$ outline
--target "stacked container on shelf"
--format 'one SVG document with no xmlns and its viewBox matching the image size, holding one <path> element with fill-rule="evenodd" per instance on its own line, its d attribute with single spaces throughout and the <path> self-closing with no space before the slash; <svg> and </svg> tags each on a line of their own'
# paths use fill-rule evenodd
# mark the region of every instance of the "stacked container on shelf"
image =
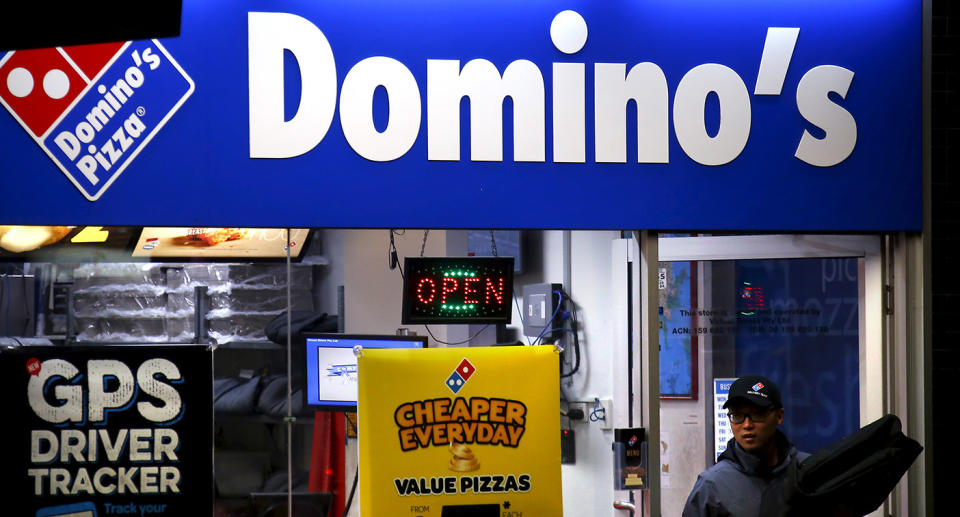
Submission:
<svg viewBox="0 0 960 517">
<path fill-rule="evenodd" d="M 218 343 L 257 341 L 267 340 L 263 330 L 270 321 L 285 311 L 287 306 L 287 273 L 285 264 L 157 264 L 104 263 L 79 265 L 74 272 L 74 303 L 77 342 L 129 343 L 192 342 L 195 338 L 195 287 L 206 287 L 206 312 L 204 316 L 209 337 Z M 312 293 L 312 267 L 295 265 L 292 269 L 291 297 L 293 310 L 310 311 L 314 309 Z"/>
</svg>

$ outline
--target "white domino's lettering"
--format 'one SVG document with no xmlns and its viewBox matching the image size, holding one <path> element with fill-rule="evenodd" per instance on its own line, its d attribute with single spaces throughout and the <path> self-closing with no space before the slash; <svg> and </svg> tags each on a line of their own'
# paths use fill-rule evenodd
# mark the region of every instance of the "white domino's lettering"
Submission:
<svg viewBox="0 0 960 517">
<path fill-rule="evenodd" d="M 145 84 L 146 76 L 141 68 L 146 64 L 149 70 L 155 70 L 160 64 L 160 58 L 148 48 L 141 54 L 135 50 L 132 55 L 134 62 L 112 86 L 98 85 L 96 90 L 102 97 L 74 129 L 61 131 L 54 139 L 54 143 L 77 168 L 93 185 L 97 185 L 100 180 L 96 173 L 100 167 L 109 172 L 147 128 L 136 113 L 131 114 L 99 147 L 93 142 L 97 135 L 111 120 L 118 111 L 135 95 L 135 91 Z M 87 154 L 80 155 L 85 149 Z"/>
<path fill-rule="evenodd" d="M 250 158 L 288 158 L 306 154 L 322 141 L 332 124 L 337 105 L 337 71 L 333 48 L 322 31 L 310 21 L 294 14 L 252 12 L 248 14 Z M 503 99 L 508 96 L 513 100 L 513 160 L 519 162 L 545 162 L 545 82 L 539 66 L 521 58 L 507 65 L 502 74 L 490 60 L 476 58 L 462 65 L 458 60 L 426 59 L 427 156 L 430 161 L 461 161 L 459 105 L 464 96 L 470 99 L 470 161 L 503 161 Z M 420 133 L 422 93 L 412 72 L 402 63 L 389 57 L 375 56 L 358 61 L 346 74 L 340 92 L 340 123 L 348 145 L 362 157 L 377 162 L 396 160 L 408 152 Z M 637 103 L 637 163 L 669 163 L 669 93 L 666 75 L 656 63 L 644 62 L 628 68 L 626 63 L 594 63 L 594 142 L 596 163 L 627 163 L 627 103 L 632 100 Z M 713 167 L 735 160 L 748 145 L 752 123 L 751 94 L 740 74 L 723 64 L 705 63 L 691 69 L 678 81 L 673 100 L 673 131 L 684 153 L 695 162 Z M 853 115 L 828 97 L 831 92 L 845 98 L 855 73 L 839 66 L 825 65 L 806 71 L 796 88 L 796 108 L 804 119 L 826 133 L 821 139 L 804 130 L 794 156 L 811 166 L 828 167 L 841 163 L 852 153 L 857 141 L 857 126 Z M 556 163 L 586 163 L 586 112 L 585 63 L 552 63 L 552 160 Z M 780 95 L 800 29 L 769 27 L 753 95 Z M 549 30 L 556 49 L 570 56 L 581 51 L 587 39 L 587 22 L 573 10 L 556 15 Z M 292 119 L 284 120 L 283 54 L 291 51 L 299 64 L 302 88 L 299 109 Z M 382 133 L 375 128 L 371 108 L 375 89 L 385 87 L 390 105 L 388 125 Z M 720 130 L 710 136 L 704 117 L 705 99 L 712 93 L 720 99 Z"/>
</svg>

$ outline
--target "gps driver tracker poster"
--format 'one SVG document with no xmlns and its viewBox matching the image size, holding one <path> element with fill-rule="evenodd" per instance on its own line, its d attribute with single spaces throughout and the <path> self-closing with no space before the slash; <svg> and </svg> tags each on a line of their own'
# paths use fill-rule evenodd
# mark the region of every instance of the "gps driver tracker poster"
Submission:
<svg viewBox="0 0 960 517">
<path fill-rule="evenodd" d="M 208 515 L 212 510 L 212 353 L 203 346 L 127 346 L 21 347 L 0 351 L 0 387 L 4 396 L 4 422 L 0 429 L 0 442 L 6 447 L 1 472 L 4 483 L 4 515 L 23 517 L 99 517 L 123 515 Z"/>
</svg>

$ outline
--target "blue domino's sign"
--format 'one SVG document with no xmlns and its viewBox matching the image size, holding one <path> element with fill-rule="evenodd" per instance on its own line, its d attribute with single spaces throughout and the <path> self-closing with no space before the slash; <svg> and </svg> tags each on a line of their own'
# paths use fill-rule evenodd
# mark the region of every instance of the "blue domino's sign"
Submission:
<svg viewBox="0 0 960 517">
<path fill-rule="evenodd" d="M 714 0 L 396 2 L 380 0 L 317 2 L 233 0 L 186 1 L 183 6 L 181 37 L 114 48 L 102 56 L 73 47 L 34 55 L 22 50 L 0 56 L 0 98 L 10 116 L 0 112 L 0 172 L 4 194 L 0 224 L 32 224 L 380 227 L 610 228 L 851 231 L 921 229 L 922 3 L 915 0 L 878 0 L 869 2 Z"/>
</svg>

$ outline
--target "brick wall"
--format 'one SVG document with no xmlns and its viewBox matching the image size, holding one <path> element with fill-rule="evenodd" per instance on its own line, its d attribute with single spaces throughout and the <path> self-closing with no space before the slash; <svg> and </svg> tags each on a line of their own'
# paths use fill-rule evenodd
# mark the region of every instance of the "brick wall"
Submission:
<svg viewBox="0 0 960 517">
<path fill-rule="evenodd" d="M 935 514 L 952 515 L 957 511 L 950 495 L 954 489 L 955 461 L 959 448 L 955 438 L 950 409 L 956 407 L 955 380 L 960 374 L 960 345 L 960 275 L 952 270 L 960 253 L 960 176 L 957 171 L 960 161 L 960 109 L 957 42 L 960 31 L 960 22 L 955 0 L 933 0 L 932 83 L 932 210 L 933 356 L 933 437 L 935 450 L 934 475 Z"/>
</svg>

